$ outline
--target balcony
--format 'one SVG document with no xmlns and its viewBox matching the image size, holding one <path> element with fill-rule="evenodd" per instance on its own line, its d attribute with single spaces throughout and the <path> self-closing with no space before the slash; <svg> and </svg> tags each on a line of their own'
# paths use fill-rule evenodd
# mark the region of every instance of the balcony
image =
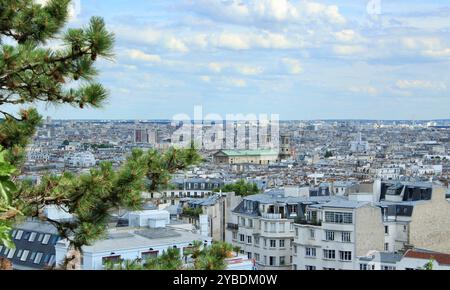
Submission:
<svg viewBox="0 0 450 290">
<path fill-rule="evenodd" d="M 283 214 L 269 213 L 265 213 L 261 214 L 261 217 L 265 219 L 269 219 L 278 220 L 283 218 L 282 215 Z"/>
<path fill-rule="evenodd" d="M 239 225 L 237 224 L 232 223 L 228 223 L 227 225 L 227 229 L 229 230 L 236 231 L 239 229 Z"/>
<path fill-rule="evenodd" d="M 312 220 L 300 219 L 296 219 L 295 222 L 296 224 L 305 225 L 318 226 L 322 226 L 322 221 Z"/>
</svg>

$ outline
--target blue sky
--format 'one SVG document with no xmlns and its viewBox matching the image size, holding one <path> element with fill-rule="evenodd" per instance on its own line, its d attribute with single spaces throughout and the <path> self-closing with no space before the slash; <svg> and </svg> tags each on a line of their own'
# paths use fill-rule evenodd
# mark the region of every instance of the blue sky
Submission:
<svg viewBox="0 0 450 290">
<path fill-rule="evenodd" d="M 450 1 L 373 0 L 374 9 L 367 9 L 369 0 L 313 0 L 309 1 L 287 0 L 81 0 L 74 11 L 70 26 L 85 25 L 91 16 L 98 15 L 104 17 L 110 30 L 116 33 L 116 62 L 103 61 L 97 66 L 101 71 L 100 81 L 110 90 L 111 96 L 106 106 L 99 110 L 81 110 L 63 106 L 46 108 L 41 107 L 42 113 L 56 118 L 121 119 L 144 119 L 167 118 L 183 113 L 193 115 L 194 105 L 202 105 L 205 113 L 216 113 L 224 115 L 228 113 L 276 113 L 283 119 L 427 119 L 450 118 Z"/>
</svg>

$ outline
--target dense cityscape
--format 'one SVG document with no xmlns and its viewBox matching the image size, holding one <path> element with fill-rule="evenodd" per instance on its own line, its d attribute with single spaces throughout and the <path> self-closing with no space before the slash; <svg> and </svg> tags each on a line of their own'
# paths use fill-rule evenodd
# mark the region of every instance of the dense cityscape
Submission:
<svg viewBox="0 0 450 290">
<path fill-rule="evenodd" d="M 0 0 L 0 273 L 12 274 L 1 281 L 30 282 L 33 287 L 55 280 L 45 273 L 84 273 L 95 270 L 94 279 L 62 279 L 79 286 L 96 280 L 101 283 L 125 281 L 130 289 L 133 281 L 145 282 L 144 287 L 153 287 L 158 282 L 175 288 L 241 286 L 292 288 L 294 282 L 303 286 L 308 281 L 322 287 L 351 284 L 342 271 L 337 279 L 314 279 L 314 270 L 352 270 L 366 276 L 400 270 L 450 270 L 450 74 L 450 0 L 411 1 L 353 0 L 132 0 Z M 146 276 L 121 279 L 120 274 L 105 279 L 102 273 L 119 273 L 133 270 Z M 385 287 L 387 279 L 370 277 L 363 282 Z M 23 279 L 28 270 L 40 270 L 37 278 Z M 406 282 L 420 279 L 396 278 L 403 288 Z"/>
<path fill-rule="evenodd" d="M 450 132 L 449 121 L 337 121 L 280 121 L 280 147 L 278 151 L 265 149 L 245 149 L 203 150 L 199 148 L 203 161 L 191 169 L 175 173 L 168 187 L 154 192 L 142 192 L 147 201 L 145 210 L 137 212 L 115 212 L 109 226 L 109 237 L 83 249 L 84 259 L 77 267 L 84 269 L 103 269 L 105 261 L 155 256 L 169 247 L 188 249 L 194 240 L 202 240 L 207 245 L 214 241 L 225 241 L 239 248 L 236 257 L 229 258 L 229 269 L 284 270 L 342 269 L 355 270 L 421 268 L 431 259 L 436 269 L 448 269 L 450 226 L 449 152 Z M 172 146 L 171 136 L 178 127 L 171 121 L 64 121 L 47 118 L 27 150 L 27 160 L 20 178 L 29 179 L 38 184 L 41 177 L 49 172 L 56 174 L 67 172 L 84 173 L 106 161 L 118 168 L 134 148 L 163 151 Z M 0 251 L 1 255 L 11 258 L 15 267 L 36 269 L 54 266 L 66 255 L 67 247 L 52 226 L 35 220 L 30 220 L 13 231 L 20 255 L 11 251 Z M 252 195 L 241 195 L 220 190 L 243 180 L 258 187 Z M 69 217 L 55 208 L 48 208 L 48 214 L 55 220 Z M 41 244 L 32 247 L 22 240 Z"/>
</svg>

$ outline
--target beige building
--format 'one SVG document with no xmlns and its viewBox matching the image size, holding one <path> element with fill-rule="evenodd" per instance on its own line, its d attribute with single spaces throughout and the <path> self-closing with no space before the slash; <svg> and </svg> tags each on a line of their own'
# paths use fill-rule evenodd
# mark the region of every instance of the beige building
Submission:
<svg viewBox="0 0 450 290">
<path fill-rule="evenodd" d="M 277 162 L 279 157 L 279 152 L 275 150 L 222 150 L 214 154 L 214 163 L 219 165 L 226 164 L 255 164 L 264 165 L 272 163 Z"/>
</svg>

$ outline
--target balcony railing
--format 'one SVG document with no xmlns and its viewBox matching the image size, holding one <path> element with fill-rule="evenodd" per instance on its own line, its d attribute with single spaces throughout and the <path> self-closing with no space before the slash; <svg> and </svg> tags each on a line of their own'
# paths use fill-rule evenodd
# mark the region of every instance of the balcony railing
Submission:
<svg viewBox="0 0 450 290">
<path fill-rule="evenodd" d="M 261 216 L 262 218 L 267 219 L 283 219 L 282 214 L 270 213 L 263 213 Z"/>
</svg>

